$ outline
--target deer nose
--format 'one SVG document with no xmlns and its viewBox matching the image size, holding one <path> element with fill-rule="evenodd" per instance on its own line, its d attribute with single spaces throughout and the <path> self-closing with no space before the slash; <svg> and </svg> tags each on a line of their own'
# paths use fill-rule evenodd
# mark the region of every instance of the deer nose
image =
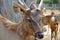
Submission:
<svg viewBox="0 0 60 40">
<path fill-rule="evenodd" d="M 35 37 L 40 39 L 44 38 L 44 34 L 43 36 L 42 32 L 37 32 L 35 35 Z"/>
</svg>

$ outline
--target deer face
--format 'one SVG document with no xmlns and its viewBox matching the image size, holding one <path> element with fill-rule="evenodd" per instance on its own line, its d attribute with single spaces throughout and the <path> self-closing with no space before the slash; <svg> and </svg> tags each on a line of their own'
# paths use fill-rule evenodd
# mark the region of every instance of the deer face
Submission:
<svg viewBox="0 0 60 40">
<path fill-rule="evenodd" d="M 32 19 L 32 27 L 30 28 L 34 28 L 32 30 L 34 29 L 35 35 L 35 37 L 39 38 L 43 38 L 42 29 L 39 27 L 41 27 L 40 22 L 41 17 L 40 14 L 41 13 L 39 9 L 34 9 L 32 10 L 27 12 L 28 16 L 27 19 L 28 17 L 31 21 Z"/>
<path fill-rule="evenodd" d="M 32 26 L 31 26 L 32 31 L 34 31 L 35 34 L 35 37 L 37 37 L 37 38 L 43 38 L 42 30 L 41 30 L 42 28 L 40 28 L 41 25 L 40 25 L 40 18 L 41 18 L 40 13 L 41 13 L 40 9 L 41 9 L 42 3 L 44 2 L 41 0 L 41 2 L 40 3 L 39 6 L 37 8 L 35 4 L 31 4 L 30 8 L 26 7 L 26 4 L 24 3 L 25 4 L 25 8 L 23 7 L 24 5 L 23 6 L 21 6 L 22 5 L 21 0 L 19 5 L 15 3 L 13 3 L 21 9 L 21 12 L 23 12 L 23 14 L 25 15 L 25 19 L 27 19 L 31 21 L 30 23 Z M 21 4 L 21 5 L 20 4 Z M 27 8 L 27 9 L 26 9 Z M 33 30 L 34 29 L 34 30 Z"/>
</svg>

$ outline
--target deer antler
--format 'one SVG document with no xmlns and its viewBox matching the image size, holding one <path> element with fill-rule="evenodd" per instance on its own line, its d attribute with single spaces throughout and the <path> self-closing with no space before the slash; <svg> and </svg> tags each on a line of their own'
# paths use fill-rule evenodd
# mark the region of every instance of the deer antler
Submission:
<svg viewBox="0 0 60 40">
<path fill-rule="evenodd" d="M 43 2 L 43 0 L 41 0 L 41 2 L 39 4 L 38 9 L 40 10 L 42 6 Z"/>
<path fill-rule="evenodd" d="M 31 11 L 32 9 L 36 9 L 37 8 L 35 4 L 35 2 L 32 2 L 30 6 Z"/>
<path fill-rule="evenodd" d="M 23 6 L 27 9 L 28 9 L 28 7 L 23 0 L 18 0 L 19 4 Z"/>
</svg>

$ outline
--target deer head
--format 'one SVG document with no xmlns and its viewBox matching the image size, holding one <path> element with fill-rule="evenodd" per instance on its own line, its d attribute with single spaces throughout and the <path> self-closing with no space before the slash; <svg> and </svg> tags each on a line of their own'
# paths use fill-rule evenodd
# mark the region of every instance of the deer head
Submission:
<svg viewBox="0 0 60 40">
<path fill-rule="evenodd" d="M 40 19 L 41 19 L 41 11 L 40 11 L 41 8 L 43 3 L 43 0 L 41 0 L 40 4 L 38 5 L 38 7 L 32 2 L 29 9 L 28 6 L 25 4 L 23 0 L 21 1 L 21 0 L 19 0 L 19 4 L 18 3 L 14 3 L 14 5 L 20 8 L 20 11 L 23 12 L 24 15 L 26 15 L 24 16 L 24 21 L 25 19 L 30 19 L 30 20 L 33 20 L 37 24 L 38 27 L 34 27 L 35 28 L 34 30 L 35 30 L 35 33 L 40 32 L 38 31 L 38 28 L 39 30 L 42 29 L 40 28 L 41 25 L 40 25 Z M 40 28 L 40 29 L 39 28 Z"/>
</svg>

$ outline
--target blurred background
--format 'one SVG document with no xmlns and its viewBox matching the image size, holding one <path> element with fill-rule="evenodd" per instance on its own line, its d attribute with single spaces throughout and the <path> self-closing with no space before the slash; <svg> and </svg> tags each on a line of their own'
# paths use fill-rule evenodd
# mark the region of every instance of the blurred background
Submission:
<svg viewBox="0 0 60 40">
<path fill-rule="evenodd" d="M 19 3 L 18 2 L 18 0 L 0 0 L 0 14 L 7 18 L 13 22 L 18 22 L 23 19 L 22 16 L 22 15 L 23 14 L 19 13 L 14 12 L 13 7 L 13 2 Z M 20 38 L 15 34 L 13 34 L 15 33 L 7 29 L 3 26 L 1 22 L 0 23 L 0 40 L 20 40 Z M 56 15 L 57 13 L 60 14 L 60 0 L 44 0 L 43 7 L 44 9 L 45 7 L 47 11 L 46 12 L 48 15 L 51 11 L 50 10 L 51 8 L 55 8 L 56 10 L 55 11 Z M 33 2 L 35 2 L 37 6 L 39 4 L 41 0 L 23 0 L 26 4 L 29 8 L 31 6 L 29 5 Z M 45 36 L 45 39 L 42 40 L 47 40 L 51 39 L 50 36 L 50 35 Z M 58 40 L 60 40 L 59 36 L 60 38 L 60 33 L 58 33 L 59 35 L 58 36 Z M 50 32 L 48 33 L 50 34 Z M 22 1 L 22 0 L 21 0 L 21 1 Z"/>
</svg>

